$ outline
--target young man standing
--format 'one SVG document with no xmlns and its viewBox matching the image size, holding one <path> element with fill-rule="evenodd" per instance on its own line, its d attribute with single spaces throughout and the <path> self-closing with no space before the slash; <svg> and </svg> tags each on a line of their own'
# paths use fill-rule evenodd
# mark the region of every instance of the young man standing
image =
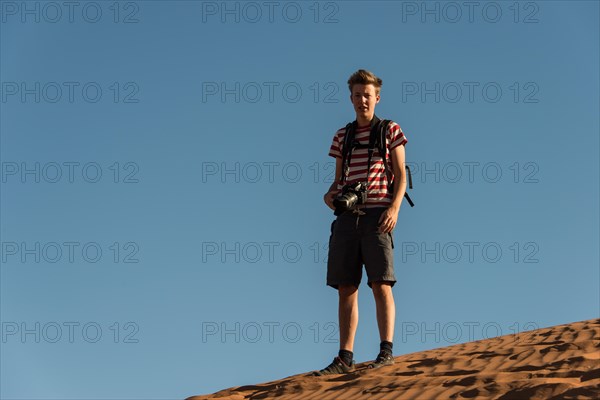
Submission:
<svg viewBox="0 0 600 400">
<path fill-rule="evenodd" d="M 392 347 L 394 330 L 395 310 L 392 288 L 396 281 L 393 265 L 393 233 L 406 187 L 405 164 L 405 145 L 407 140 L 398 124 L 392 121 L 385 134 L 386 161 L 392 173 L 389 187 L 382 156 L 376 148 L 372 155 L 368 172 L 368 148 L 353 148 L 348 166 L 342 165 L 345 127 L 335 133 L 329 154 L 336 159 L 335 181 L 324 196 L 324 202 L 334 210 L 333 201 L 344 185 L 367 181 L 367 198 L 365 203 L 339 215 L 332 225 L 327 268 L 327 284 L 339 291 L 339 311 L 340 349 L 338 355 L 328 367 L 314 373 L 320 375 L 346 373 L 354 370 L 353 350 L 355 334 L 358 323 L 358 289 L 362 276 L 362 265 L 364 264 L 368 279 L 368 285 L 373 291 L 376 304 L 376 314 L 380 337 L 380 353 L 368 367 L 377 368 L 394 363 Z M 351 75 L 348 81 L 350 96 L 356 115 L 355 128 L 355 138 L 359 145 L 368 145 L 371 129 L 378 119 L 375 115 L 375 106 L 379 102 L 382 80 L 370 72 L 362 69 Z"/>
</svg>

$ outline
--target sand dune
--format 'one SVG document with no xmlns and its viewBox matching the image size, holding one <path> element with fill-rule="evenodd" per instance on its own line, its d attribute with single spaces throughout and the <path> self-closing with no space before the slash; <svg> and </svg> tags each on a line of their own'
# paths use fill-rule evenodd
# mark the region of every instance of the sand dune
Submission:
<svg viewBox="0 0 600 400">
<path fill-rule="evenodd" d="M 220 391 L 211 395 L 189 397 L 187 400 L 229 399 L 233 400 L 252 399 L 316 399 L 320 400 L 337 399 L 413 399 L 417 400 L 434 399 L 492 399 L 496 400 L 579 399 L 600 399 L 600 318 L 562 325 L 440 348 L 396 357 L 394 365 L 372 370 L 366 368 L 367 362 L 358 364 L 355 372 L 346 375 L 312 376 L 311 372 L 261 384 L 236 387 Z"/>
</svg>

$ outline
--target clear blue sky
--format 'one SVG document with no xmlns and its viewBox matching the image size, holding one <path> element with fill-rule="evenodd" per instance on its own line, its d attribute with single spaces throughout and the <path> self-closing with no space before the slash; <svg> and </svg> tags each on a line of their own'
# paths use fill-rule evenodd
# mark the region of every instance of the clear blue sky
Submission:
<svg viewBox="0 0 600 400">
<path fill-rule="evenodd" d="M 1 251 L 1 399 L 176 399 L 238 385 L 258 383 L 325 367 L 337 352 L 337 292 L 325 285 L 326 247 L 333 215 L 321 200 L 331 181 L 332 161 L 327 155 L 334 132 L 354 118 L 345 81 L 358 68 L 370 69 L 384 80 L 376 115 L 398 121 L 408 139 L 406 154 L 413 171 L 413 209 L 404 201 L 395 232 L 396 355 L 535 328 L 599 317 L 599 12 L 598 1 L 479 2 L 470 9 L 461 2 L 296 2 L 256 3 L 183 1 L 79 2 L 70 9 L 61 2 L 1 2 Z M 363 276 L 355 357 L 360 362 L 374 358 L 379 346 L 373 299 Z"/>
</svg>

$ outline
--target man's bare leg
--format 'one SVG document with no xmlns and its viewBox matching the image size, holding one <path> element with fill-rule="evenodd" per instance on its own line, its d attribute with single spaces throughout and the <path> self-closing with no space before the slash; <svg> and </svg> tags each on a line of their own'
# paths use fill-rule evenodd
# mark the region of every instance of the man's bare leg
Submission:
<svg viewBox="0 0 600 400">
<path fill-rule="evenodd" d="M 393 341 L 395 317 L 395 306 L 391 284 L 383 282 L 373 282 L 372 287 L 376 305 L 376 309 L 377 319 L 381 341 L 380 346 L 380 351 L 375 361 L 368 365 L 368 368 L 378 368 L 386 365 L 390 365 L 394 363 L 393 352 Z"/>
<path fill-rule="evenodd" d="M 372 288 L 376 304 L 376 312 L 377 320 L 381 341 L 386 341 L 393 342 L 395 318 L 395 306 L 392 289 L 391 285 L 387 282 L 372 282 Z"/>
<path fill-rule="evenodd" d="M 344 350 L 353 351 L 355 335 L 358 324 L 358 319 L 359 315 L 358 310 L 358 288 L 353 285 L 340 285 L 338 289 L 339 295 L 339 307 L 338 314 L 339 318 L 340 340 L 340 349 Z"/>
<path fill-rule="evenodd" d="M 319 371 L 315 371 L 313 374 L 319 376 L 324 375 L 346 373 L 350 372 L 354 370 L 353 353 L 354 340 L 358 322 L 358 288 L 353 285 L 341 285 L 338 287 L 339 297 L 339 308 L 338 312 L 340 335 L 340 350 L 338 355 L 329 366 Z"/>
</svg>

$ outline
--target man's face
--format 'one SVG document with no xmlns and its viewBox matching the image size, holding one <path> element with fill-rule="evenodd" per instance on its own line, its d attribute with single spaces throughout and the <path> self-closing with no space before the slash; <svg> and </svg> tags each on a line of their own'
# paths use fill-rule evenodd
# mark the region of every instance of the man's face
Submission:
<svg viewBox="0 0 600 400">
<path fill-rule="evenodd" d="M 351 100 L 357 115 L 369 120 L 373 118 L 375 106 L 379 101 L 380 96 L 376 94 L 375 86 L 371 84 L 363 85 L 365 84 L 354 84 L 352 89 Z"/>
</svg>

